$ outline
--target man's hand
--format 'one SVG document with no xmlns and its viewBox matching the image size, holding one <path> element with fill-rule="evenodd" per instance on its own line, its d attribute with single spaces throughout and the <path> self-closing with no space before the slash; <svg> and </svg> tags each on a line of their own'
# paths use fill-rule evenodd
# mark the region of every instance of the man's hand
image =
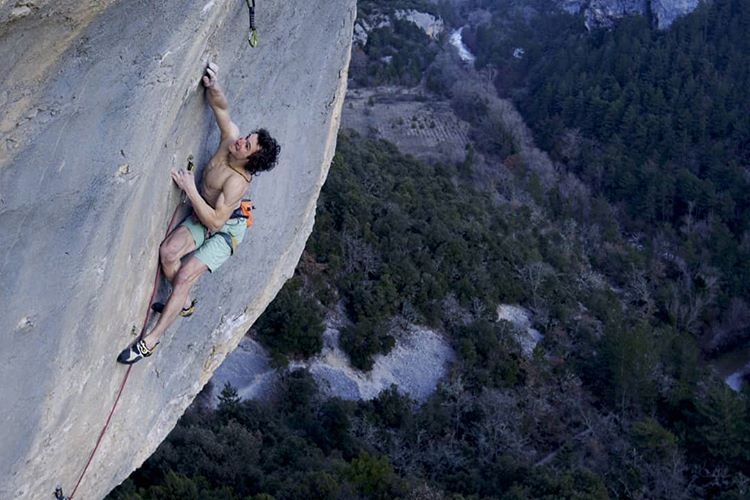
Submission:
<svg viewBox="0 0 750 500">
<path fill-rule="evenodd" d="M 192 193 L 197 193 L 197 189 L 195 184 L 195 180 L 194 176 L 192 172 L 185 169 L 173 169 L 171 172 L 171 176 L 175 183 L 184 191 L 189 195 Z"/>
<path fill-rule="evenodd" d="M 209 62 L 206 68 L 205 73 L 207 73 L 203 76 L 202 81 L 205 88 L 210 89 L 218 87 L 217 75 L 218 73 L 218 65 L 212 62 Z"/>
</svg>

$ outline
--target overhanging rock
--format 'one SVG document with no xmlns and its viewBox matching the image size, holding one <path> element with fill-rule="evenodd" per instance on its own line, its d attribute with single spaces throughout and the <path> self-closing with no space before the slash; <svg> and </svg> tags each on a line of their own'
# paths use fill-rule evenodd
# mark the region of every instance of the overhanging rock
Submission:
<svg viewBox="0 0 750 500">
<path fill-rule="evenodd" d="M 0 52 L 3 62 L 0 84 L 0 327 L 2 338 L 0 377 L 0 498 L 49 499 L 58 484 L 79 499 L 101 498 L 147 458 L 175 424 L 180 415 L 292 273 L 312 227 L 316 200 L 332 159 L 345 87 L 355 9 L 355 0 L 306 1 L 260 0 L 256 16 L 261 45 L 251 49 L 247 43 L 248 19 L 245 1 L 40 0 L 25 2 L 0 2 Z M 117 352 L 133 340 L 147 310 L 157 264 L 158 246 L 180 197 L 168 174 L 171 168 L 183 167 L 190 153 L 201 167 L 218 144 L 218 132 L 198 81 L 209 56 L 219 64 L 221 82 L 231 104 L 233 117 L 243 131 L 266 126 L 283 146 L 278 168 L 255 179 L 250 192 L 256 206 L 255 224 L 233 258 L 213 275 L 205 275 L 194 290 L 200 304 L 194 317 L 179 320 L 165 336 L 155 355 L 129 369 L 115 363 Z M 124 382 L 124 389 L 98 446 L 97 441 Z"/>
</svg>

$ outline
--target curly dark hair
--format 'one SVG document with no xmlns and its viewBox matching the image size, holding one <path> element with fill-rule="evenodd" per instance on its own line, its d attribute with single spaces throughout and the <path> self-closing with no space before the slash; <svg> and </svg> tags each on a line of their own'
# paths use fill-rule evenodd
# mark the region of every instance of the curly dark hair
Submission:
<svg viewBox="0 0 750 500">
<path fill-rule="evenodd" d="M 253 176 L 262 172 L 269 171 L 275 167 L 277 163 L 281 148 L 277 142 L 269 133 L 266 129 L 261 128 L 250 133 L 258 135 L 258 144 L 261 149 L 248 157 L 247 162 L 244 169 Z"/>
</svg>

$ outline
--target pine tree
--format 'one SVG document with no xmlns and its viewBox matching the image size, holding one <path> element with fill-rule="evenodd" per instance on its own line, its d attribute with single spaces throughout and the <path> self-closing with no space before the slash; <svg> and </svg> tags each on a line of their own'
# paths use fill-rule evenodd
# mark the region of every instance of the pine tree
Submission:
<svg viewBox="0 0 750 500">
<path fill-rule="evenodd" d="M 720 461 L 730 468 L 747 468 L 750 457 L 750 420 L 742 397 L 730 389 L 723 383 L 712 388 L 706 398 L 698 403 L 698 410 L 701 423 L 697 428 L 699 440 L 711 456 Z"/>
<path fill-rule="evenodd" d="M 225 382 L 224 386 L 218 398 L 220 411 L 224 412 L 236 410 L 239 406 L 240 400 L 237 389 L 228 382 Z"/>
</svg>

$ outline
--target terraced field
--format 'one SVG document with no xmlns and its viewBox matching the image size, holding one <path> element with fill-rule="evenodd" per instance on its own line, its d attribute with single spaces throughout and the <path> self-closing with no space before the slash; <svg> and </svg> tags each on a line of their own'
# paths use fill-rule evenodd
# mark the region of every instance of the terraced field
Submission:
<svg viewBox="0 0 750 500">
<path fill-rule="evenodd" d="M 401 151 L 427 161 L 462 161 L 465 156 L 465 148 L 469 141 L 468 134 L 469 124 L 459 119 L 452 111 L 447 101 L 436 99 L 433 95 L 428 96 L 421 88 L 406 89 L 398 87 L 377 87 L 379 88 L 353 89 L 347 92 L 342 119 L 342 128 L 351 128 L 363 135 L 382 138 L 396 144 Z"/>
</svg>

